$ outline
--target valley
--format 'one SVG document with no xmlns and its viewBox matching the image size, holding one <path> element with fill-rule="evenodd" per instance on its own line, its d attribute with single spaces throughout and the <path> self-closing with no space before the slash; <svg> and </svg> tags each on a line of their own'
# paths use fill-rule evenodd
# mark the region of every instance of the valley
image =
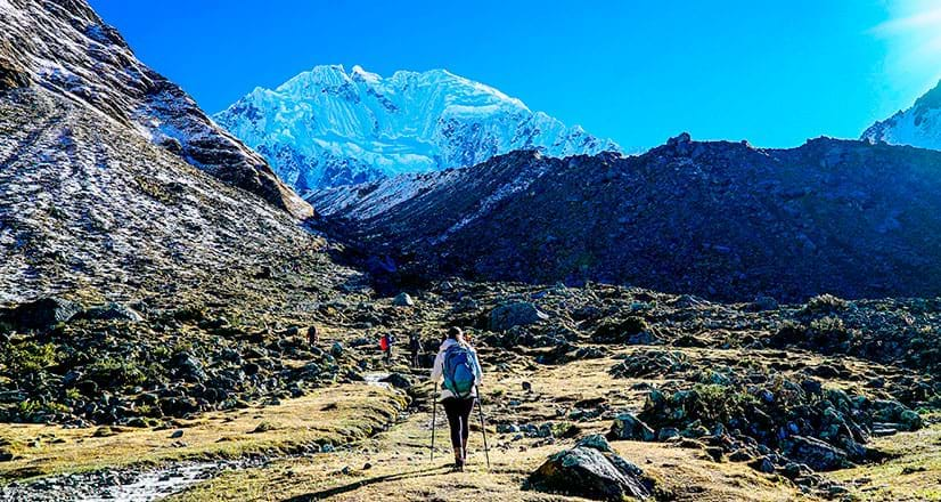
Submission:
<svg viewBox="0 0 942 502">
<path fill-rule="evenodd" d="M 0 502 L 405 500 L 926 501 L 940 498 L 940 227 L 939 86 L 855 139 L 817 137 L 790 148 L 766 148 L 743 141 L 700 141 L 683 132 L 637 155 L 627 155 L 612 141 L 530 108 L 496 88 L 441 69 L 380 74 L 321 63 L 271 89 L 259 86 L 220 113 L 209 115 L 181 87 L 138 60 L 127 41 L 84 0 L 0 0 Z M 429 374 L 445 335 L 470 340 L 481 363 L 480 398 L 471 417 L 468 466 L 452 460 L 448 422 Z"/>
</svg>

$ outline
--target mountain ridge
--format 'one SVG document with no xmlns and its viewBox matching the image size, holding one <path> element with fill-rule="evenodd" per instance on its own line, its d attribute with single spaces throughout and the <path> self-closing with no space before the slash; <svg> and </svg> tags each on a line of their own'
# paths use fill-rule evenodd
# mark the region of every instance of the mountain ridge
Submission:
<svg viewBox="0 0 942 502">
<path fill-rule="evenodd" d="M 932 257 L 938 255 L 939 157 L 929 150 L 818 137 L 794 149 L 757 149 L 743 142 L 694 142 L 686 133 L 636 158 L 606 153 L 557 159 L 530 152 L 513 152 L 477 166 L 440 173 L 407 175 L 357 186 L 321 190 L 308 198 L 333 232 L 346 232 L 346 239 L 361 246 L 370 257 L 391 256 L 399 277 L 455 274 L 478 280 L 506 280 L 541 283 L 598 281 L 695 294 L 714 299 L 745 301 L 762 294 L 793 302 L 824 291 L 850 298 L 890 295 L 938 295 L 938 278 Z"/>
<path fill-rule="evenodd" d="M 131 128 L 151 142 L 167 150 L 193 165 L 224 181 L 254 193 L 299 218 L 310 217 L 312 209 L 278 179 L 263 158 L 214 123 L 181 88 L 139 61 L 118 31 L 104 22 L 86 2 L 79 0 L 55 0 L 40 2 L 29 0 L 3 0 L 0 4 L 0 75 L 8 87 L 21 87 L 32 82 L 59 93 L 65 97 L 100 111 L 104 117 Z"/>
</svg>

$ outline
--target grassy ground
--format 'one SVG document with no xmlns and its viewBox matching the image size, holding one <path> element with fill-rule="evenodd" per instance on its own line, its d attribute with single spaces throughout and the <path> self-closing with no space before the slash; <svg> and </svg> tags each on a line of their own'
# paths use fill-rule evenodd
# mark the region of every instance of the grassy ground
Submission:
<svg viewBox="0 0 942 502">
<path fill-rule="evenodd" d="M 100 468 L 175 460 L 220 457 L 231 458 L 254 452 L 290 452 L 305 444 L 318 443 L 340 444 L 363 438 L 393 421 L 404 404 L 402 395 L 381 388 L 360 383 L 326 388 L 304 397 L 285 401 L 279 405 L 205 414 L 196 420 L 180 420 L 173 429 L 162 430 L 117 428 L 66 429 L 58 426 L 19 424 L 0 424 L 0 439 L 16 457 L 13 461 L 0 463 L 0 482 L 56 473 L 86 471 Z M 170 438 L 176 430 L 184 432 L 180 438 Z"/>
<path fill-rule="evenodd" d="M 450 453 L 446 425 L 439 408 L 435 460 L 430 462 L 431 414 L 424 408 L 404 422 L 352 448 L 327 455 L 280 461 L 266 467 L 229 472 L 171 498 L 175 502 L 230 500 L 266 501 L 277 500 L 301 501 L 327 499 L 344 501 L 377 500 L 578 500 L 573 498 L 522 490 L 522 481 L 553 453 L 571 444 L 575 440 L 514 439 L 515 433 L 497 434 L 495 427 L 488 427 L 491 469 L 487 471 L 480 429 L 474 425 L 469 445 L 469 470 L 459 474 L 449 472 Z M 611 379 L 606 370 L 615 362 L 609 358 L 576 362 L 558 367 L 534 367 L 513 359 L 502 362 L 513 371 L 491 373 L 486 395 L 488 417 L 519 423 L 539 423 L 559 418 L 556 410 L 579 399 L 605 398 L 617 406 L 639 407 L 644 397 L 640 391 L 628 391 L 632 381 Z M 626 458 L 638 464 L 679 500 L 723 501 L 728 500 L 791 500 L 799 496 L 794 488 L 773 477 L 766 477 L 743 464 L 714 462 L 700 450 L 685 449 L 664 444 L 621 441 L 612 444 Z M 610 423 L 609 419 L 579 423 L 580 434 L 605 431 Z M 524 380 L 532 384 L 532 392 L 522 390 Z"/>
<path fill-rule="evenodd" d="M 834 478 L 844 483 L 848 487 L 855 498 L 865 501 L 915 501 L 940 500 L 940 480 L 942 476 L 940 469 L 940 426 L 938 422 L 931 426 L 916 432 L 899 434 L 874 440 L 871 446 L 897 457 L 883 463 L 866 465 L 833 473 Z"/>
</svg>

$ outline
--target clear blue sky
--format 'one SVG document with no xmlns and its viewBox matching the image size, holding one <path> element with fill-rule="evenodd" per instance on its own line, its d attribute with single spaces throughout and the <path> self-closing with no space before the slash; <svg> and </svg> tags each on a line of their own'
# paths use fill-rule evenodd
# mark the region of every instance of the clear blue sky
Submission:
<svg viewBox="0 0 942 502">
<path fill-rule="evenodd" d="M 217 112 L 257 86 L 272 87 L 317 64 L 340 63 L 387 75 L 398 69 L 421 70 L 442 68 L 492 86 L 570 124 L 580 124 L 595 135 L 610 137 L 628 149 L 652 146 L 685 129 L 697 139 L 746 139 L 758 146 L 793 146 L 820 135 L 855 138 L 869 124 L 907 106 L 936 83 L 940 76 L 939 7 L 938 0 L 791 0 L 786 2 L 738 1 L 721 2 L 482 0 L 471 2 L 429 1 L 402 2 L 285 0 L 165 0 L 159 3 L 123 0 L 89 0 L 103 18 L 122 32 L 140 59 L 183 86 L 208 112 Z"/>
</svg>

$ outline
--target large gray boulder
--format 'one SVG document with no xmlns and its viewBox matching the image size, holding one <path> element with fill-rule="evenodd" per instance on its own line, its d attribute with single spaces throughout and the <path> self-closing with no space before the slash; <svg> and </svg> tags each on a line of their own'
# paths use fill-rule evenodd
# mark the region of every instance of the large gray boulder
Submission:
<svg viewBox="0 0 942 502">
<path fill-rule="evenodd" d="M 6 315 L 17 329 L 24 330 L 41 330 L 50 328 L 61 322 L 67 322 L 83 311 L 83 307 L 77 303 L 55 297 L 48 297 L 19 305 L 10 311 Z"/>
<path fill-rule="evenodd" d="M 551 456 L 537 471 L 530 475 L 525 484 L 525 488 L 551 493 L 563 494 L 607 501 L 622 501 L 628 498 L 643 499 L 650 497 L 654 484 L 653 480 L 645 477 L 641 469 L 616 454 L 603 436 L 593 435 L 582 439 L 573 448 L 559 452 Z"/>
<path fill-rule="evenodd" d="M 415 302 L 411 296 L 408 293 L 402 292 L 393 298 L 392 303 L 394 306 L 403 307 L 411 307 L 415 305 Z"/>
<path fill-rule="evenodd" d="M 847 454 L 844 450 L 837 448 L 821 440 L 812 437 L 792 436 L 785 441 L 783 451 L 788 458 L 807 465 L 816 471 L 831 471 L 848 466 Z"/>
<path fill-rule="evenodd" d="M 489 323 L 489 329 L 496 332 L 505 331 L 515 326 L 522 326 L 531 325 L 549 319 L 549 316 L 536 308 L 536 306 L 529 302 L 519 301 L 498 306 L 490 312 Z"/>
<path fill-rule="evenodd" d="M 619 415 L 615 418 L 607 438 L 614 440 L 627 440 L 652 441 L 657 437 L 652 428 L 631 413 L 626 412 Z"/>
</svg>

